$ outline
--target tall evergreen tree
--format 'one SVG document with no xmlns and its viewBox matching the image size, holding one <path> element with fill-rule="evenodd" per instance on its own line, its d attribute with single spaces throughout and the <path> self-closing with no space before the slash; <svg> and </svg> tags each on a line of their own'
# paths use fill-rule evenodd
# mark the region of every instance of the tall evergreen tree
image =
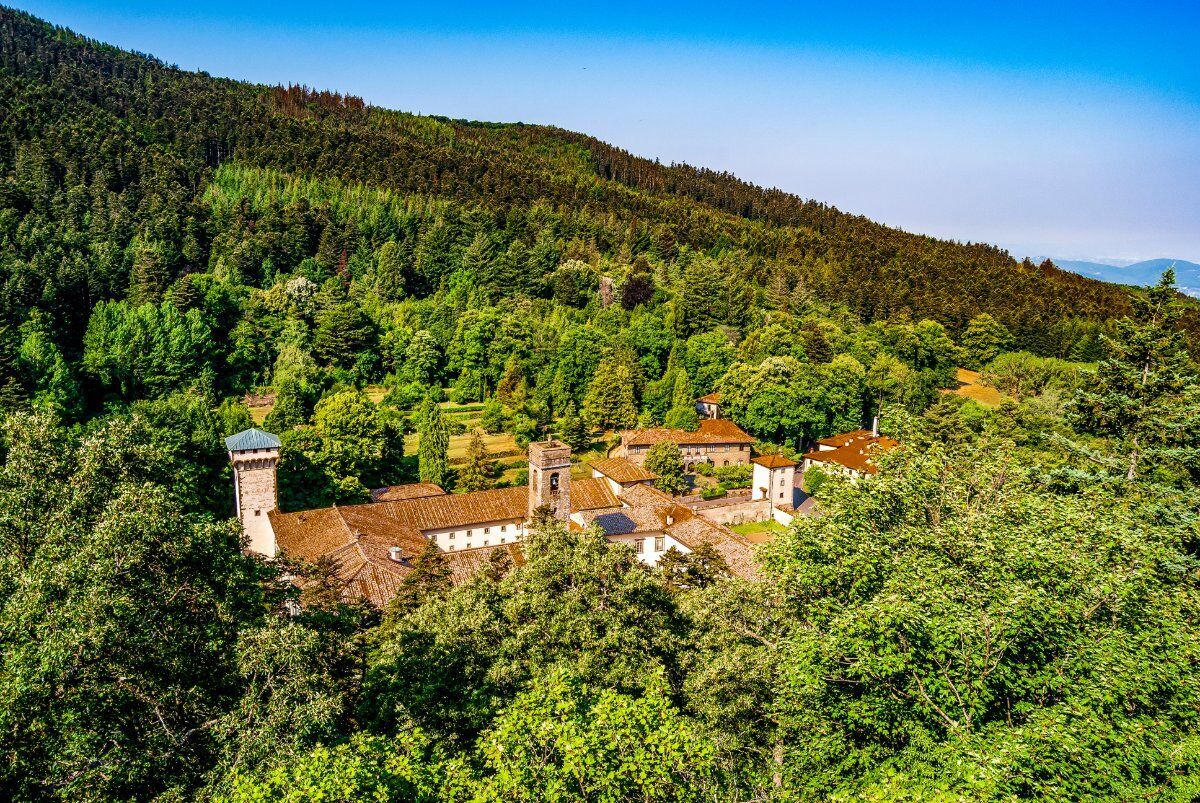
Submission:
<svg viewBox="0 0 1200 803">
<path fill-rule="evenodd" d="M 427 397 L 419 412 L 418 433 L 419 440 L 418 449 L 418 459 L 420 481 L 444 486 L 448 469 L 448 457 L 449 435 L 446 422 L 439 406 L 432 398 Z"/>
<path fill-rule="evenodd" d="M 459 473 L 457 485 L 460 489 L 468 491 L 481 491 L 491 487 L 494 467 L 487 450 L 486 444 L 481 433 L 477 430 L 472 434 L 467 453 L 467 462 Z"/>
<path fill-rule="evenodd" d="M 1173 269 L 1163 273 L 1160 282 L 1134 298 L 1132 315 L 1119 321 L 1112 336 L 1103 338 L 1107 354 L 1098 367 L 1094 382 L 1079 393 L 1074 401 L 1074 415 L 1083 429 L 1108 437 L 1117 450 L 1126 478 L 1131 481 L 1158 459 L 1180 460 L 1194 465 L 1200 445 L 1200 431 L 1195 422 L 1200 395 L 1200 377 L 1184 346 L 1183 334 L 1178 325 L 1183 310 L 1177 296 Z"/>
<path fill-rule="evenodd" d="M 376 290 L 384 300 L 398 300 L 404 296 L 404 278 L 405 264 L 401 248 L 393 241 L 389 240 L 381 246 L 376 256 Z"/>
<path fill-rule="evenodd" d="M 629 429 L 636 425 L 637 417 L 632 374 L 627 364 L 623 360 L 608 358 L 600 363 L 590 384 L 584 407 L 585 416 L 593 426 L 603 429 Z"/>
<path fill-rule="evenodd" d="M 672 405 L 665 418 L 664 423 L 668 427 L 690 431 L 695 431 L 699 425 L 699 417 L 696 406 L 692 385 L 685 370 L 681 368 L 675 372 L 672 397 Z"/>
<path fill-rule="evenodd" d="M 569 445 L 574 451 L 579 452 L 583 451 L 591 445 L 591 432 L 586 420 L 577 411 L 573 402 L 569 402 L 557 424 L 557 434 L 558 438 Z"/>
</svg>

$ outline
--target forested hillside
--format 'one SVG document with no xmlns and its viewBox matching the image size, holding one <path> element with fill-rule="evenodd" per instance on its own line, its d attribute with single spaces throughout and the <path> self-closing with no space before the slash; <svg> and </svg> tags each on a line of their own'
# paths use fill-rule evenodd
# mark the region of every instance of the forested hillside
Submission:
<svg viewBox="0 0 1200 803">
<path fill-rule="evenodd" d="M 122 52 L 6 9 L 0 17 L 0 90 L 6 112 L 0 133 L 0 168 L 3 172 L 4 315 L 14 325 L 34 307 L 44 309 L 69 348 L 76 348 L 94 302 L 127 294 L 132 271 L 140 293 L 161 294 L 184 274 L 216 268 L 214 248 L 232 221 L 214 221 L 201 197 L 219 164 L 274 170 L 296 177 L 384 188 L 404 199 L 411 211 L 392 231 L 357 232 L 321 214 L 302 222 L 305 247 L 317 240 L 324 249 L 275 253 L 270 245 L 238 256 L 236 280 L 258 287 L 270 279 L 263 271 L 291 272 L 303 256 L 317 256 L 331 273 L 342 250 L 357 261 L 352 270 L 368 273 L 387 237 L 398 243 L 409 295 L 428 295 L 461 264 L 461 255 L 481 231 L 490 247 L 482 271 L 513 249 L 538 285 L 565 252 L 612 261 L 604 270 L 620 280 L 635 256 L 672 263 L 682 249 L 732 254 L 737 278 L 763 291 L 776 270 L 791 285 L 802 282 L 819 298 L 848 307 L 869 321 L 900 313 L 937 319 L 956 333 L 979 311 L 990 312 L 1014 332 L 1021 347 L 1065 357 L 1081 337 L 1082 320 L 1101 320 L 1127 309 L 1124 291 L 1043 266 L 1020 265 L 992 247 L 951 243 L 899 232 L 811 201 L 745 184 L 726 174 L 644 161 L 585 136 L 539 126 L 471 124 L 385 111 L 336 94 L 253 86 L 172 69 L 148 57 Z M 434 252 L 432 264 L 416 264 L 417 249 Z M 544 290 L 505 286 L 504 294 Z"/>
<path fill-rule="evenodd" d="M 1200 388 L 1196 310 L 1170 283 L 1134 291 L 1015 260 L 994 247 L 924 238 L 711 170 L 649 162 L 583 135 L 541 126 L 470 123 L 372 108 L 356 98 L 298 87 L 264 87 L 178 70 L 0 7 L 0 798 L 22 801 L 755 801 L 1194 800 L 1200 793 Z M 713 559 L 649 569 L 626 547 L 542 521 L 523 545 L 523 564 L 498 560 L 458 587 L 436 548 L 418 558 L 386 611 L 346 599 L 333 568 L 243 554 L 223 438 L 257 423 L 281 437 L 280 504 L 286 510 L 367 502 L 369 489 L 421 479 L 455 492 L 523 482 L 519 456 L 529 441 L 552 434 L 594 458 L 631 426 L 697 428 L 696 397 L 713 392 L 760 452 L 795 456 L 821 438 L 873 422 L 902 444 L 858 484 L 816 470 L 804 479 L 819 508 L 759 549 L 760 580 L 742 581 Z M 962 368 L 988 393 L 958 393 Z"/>
</svg>

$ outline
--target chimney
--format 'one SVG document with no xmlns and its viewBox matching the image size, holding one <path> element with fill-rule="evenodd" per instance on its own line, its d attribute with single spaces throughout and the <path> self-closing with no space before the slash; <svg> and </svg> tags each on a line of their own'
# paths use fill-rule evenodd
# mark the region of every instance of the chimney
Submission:
<svg viewBox="0 0 1200 803">
<path fill-rule="evenodd" d="M 877 414 L 873 419 L 872 433 L 872 437 L 878 437 L 879 433 L 879 418 Z"/>
<path fill-rule="evenodd" d="M 391 546 L 389 549 L 389 558 L 394 562 L 401 563 L 405 562 L 403 547 L 397 546 Z"/>
</svg>

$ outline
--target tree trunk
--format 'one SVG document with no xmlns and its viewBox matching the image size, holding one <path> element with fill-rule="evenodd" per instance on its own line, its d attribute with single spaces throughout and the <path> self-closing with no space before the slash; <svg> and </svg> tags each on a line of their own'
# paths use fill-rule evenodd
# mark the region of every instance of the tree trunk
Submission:
<svg viewBox="0 0 1200 803">
<path fill-rule="evenodd" d="M 772 780 L 773 786 L 777 788 L 782 788 L 782 768 L 784 757 L 784 747 L 782 737 L 777 737 L 773 747 L 773 758 L 775 766 L 773 773 Z"/>
</svg>

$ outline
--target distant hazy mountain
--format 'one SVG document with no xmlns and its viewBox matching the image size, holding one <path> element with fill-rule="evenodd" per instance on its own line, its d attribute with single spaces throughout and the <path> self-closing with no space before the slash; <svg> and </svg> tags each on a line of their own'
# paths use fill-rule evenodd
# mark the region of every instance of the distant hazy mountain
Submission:
<svg viewBox="0 0 1200 803">
<path fill-rule="evenodd" d="M 1052 261 L 1060 268 L 1085 276 L 1111 282 L 1130 285 L 1145 285 L 1157 282 L 1164 270 L 1174 265 L 1177 283 L 1182 291 L 1200 299 L 1200 264 L 1178 259 L 1161 258 L 1142 261 L 1126 265 L 1117 265 L 1094 261 L 1055 258 L 1051 256 Z M 1041 261 L 1041 256 L 1034 261 Z"/>
</svg>

